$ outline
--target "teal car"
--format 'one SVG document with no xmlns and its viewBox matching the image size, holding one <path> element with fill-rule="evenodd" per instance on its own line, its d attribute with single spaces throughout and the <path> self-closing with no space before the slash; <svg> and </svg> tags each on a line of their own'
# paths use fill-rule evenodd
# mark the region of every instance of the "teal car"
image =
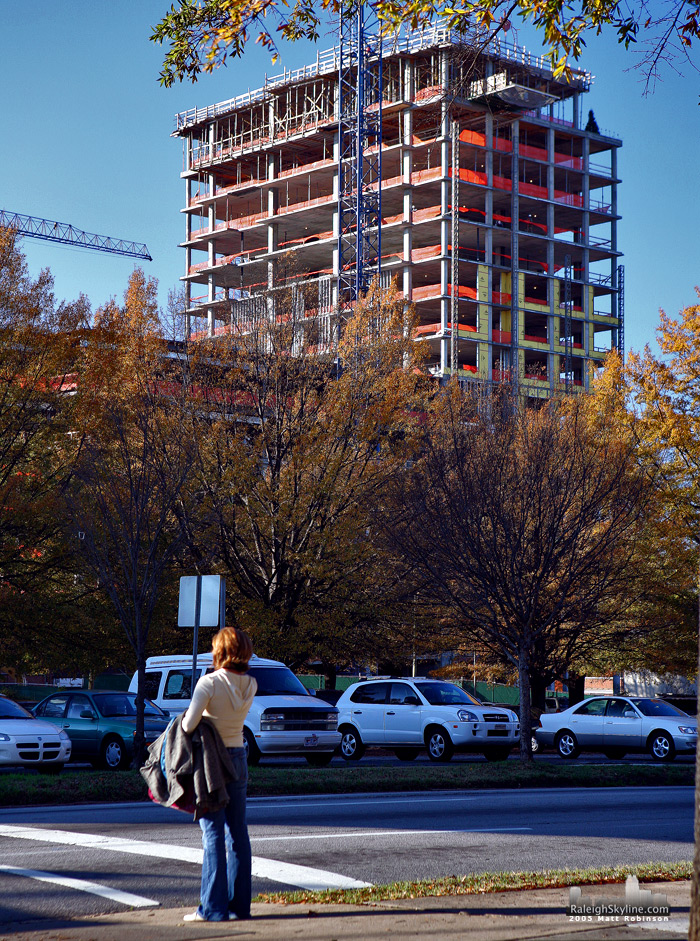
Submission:
<svg viewBox="0 0 700 941">
<path fill-rule="evenodd" d="M 122 691 L 84 690 L 80 689 L 56 693 L 39 702 L 33 710 L 35 716 L 65 731 L 70 738 L 72 745 L 71 762 L 87 761 L 98 767 L 113 770 L 128 767 L 133 757 L 136 720 L 135 694 Z M 148 747 L 164 730 L 170 721 L 169 715 L 152 702 L 145 700 L 144 727 L 145 742 Z"/>
</svg>

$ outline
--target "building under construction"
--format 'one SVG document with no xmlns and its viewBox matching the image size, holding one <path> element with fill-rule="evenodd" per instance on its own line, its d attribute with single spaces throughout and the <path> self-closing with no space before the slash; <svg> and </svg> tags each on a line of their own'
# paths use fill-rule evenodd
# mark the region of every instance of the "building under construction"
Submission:
<svg viewBox="0 0 700 941">
<path fill-rule="evenodd" d="M 592 76 L 576 70 L 568 80 L 554 77 L 546 62 L 518 47 L 494 40 L 482 48 L 443 29 L 428 29 L 387 40 L 370 33 L 341 34 L 341 43 L 307 67 L 265 80 L 263 87 L 215 105 L 178 114 L 174 134 L 184 139 L 187 328 L 190 335 L 214 335 L 250 318 L 251 306 L 292 278 L 313 287 L 307 315 L 330 318 L 378 273 L 383 284 L 395 281 L 418 315 L 417 335 L 429 345 L 428 367 L 433 375 L 485 381 L 510 379 L 531 396 L 548 396 L 555 388 L 587 386 L 591 363 L 600 363 L 611 348 L 623 349 L 623 274 L 617 244 L 617 151 L 622 142 L 599 131 L 582 103 Z"/>
</svg>

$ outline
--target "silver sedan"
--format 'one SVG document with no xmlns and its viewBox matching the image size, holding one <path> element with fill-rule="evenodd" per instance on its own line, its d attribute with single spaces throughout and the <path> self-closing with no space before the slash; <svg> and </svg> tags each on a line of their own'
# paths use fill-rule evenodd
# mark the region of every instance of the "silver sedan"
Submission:
<svg viewBox="0 0 700 941">
<path fill-rule="evenodd" d="M 70 758 L 71 752 L 71 740 L 65 731 L 38 719 L 20 705 L 0 694 L 0 765 L 14 765 L 33 768 L 45 773 L 58 773 Z"/>
<path fill-rule="evenodd" d="M 669 703 L 656 699 L 632 697 L 608 696 L 589 698 L 560 713 L 541 715 L 541 726 L 535 733 L 539 744 L 554 746 L 561 757 L 576 758 L 582 750 L 601 751 L 610 758 L 619 758 L 630 752 L 648 752 L 656 761 L 670 761 L 678 754 L 695 753 L 697 744 L 697 721 Z"/>
</svg>

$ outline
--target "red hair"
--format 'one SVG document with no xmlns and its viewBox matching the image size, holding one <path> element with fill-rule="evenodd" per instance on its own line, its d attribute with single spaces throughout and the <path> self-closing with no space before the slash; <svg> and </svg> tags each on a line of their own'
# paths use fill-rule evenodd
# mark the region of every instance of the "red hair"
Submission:
<svg viewBox="0 0 700 941">
<path fill-rule="evenodd" d="M 253 652 L 252 642 L 249 636 L 244 630 L 232 627 L 224 627 L 214 636 L 212 644 L 213 658 L 213 665 L 215 669 L 223 668 L 242 673 L 246 672 L 248 664 Z"/>
</svg>

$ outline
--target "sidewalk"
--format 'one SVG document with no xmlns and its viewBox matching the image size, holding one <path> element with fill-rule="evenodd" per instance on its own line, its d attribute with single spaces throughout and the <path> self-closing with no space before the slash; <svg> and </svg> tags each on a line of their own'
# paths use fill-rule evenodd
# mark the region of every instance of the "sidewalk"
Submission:
<svg viewBox="0 0 700 941">
<path fill-rule="evenodd" d="M 254 904 L 251 921 L 218 923 L 183 923 L 182 916 L 191 909 L 144 909 L 57 924 L 49 931 L 44 923 L 0 926 L 0 941 L 204 941 L 226 939 L 249 941 L 372 941 L 396 937 L 402 941 L 465 941 L 526 941 L 530 939 L 546 939 L 586 941 L 674 941 L 687 938 L 690 882 L 645 884 L 644 888 L 666 895 L 671 909 L 670 921 L 658 927 L 649 921 L 640 925 L 583 923 L 571 922 L 564 911 L 570 895 L 567 888 L 405 900 L 362 906 L 340 905 L 293 905 Z M 585 887 L 586 895 L 618 897 L 621 885 Z"/>
</svg>

